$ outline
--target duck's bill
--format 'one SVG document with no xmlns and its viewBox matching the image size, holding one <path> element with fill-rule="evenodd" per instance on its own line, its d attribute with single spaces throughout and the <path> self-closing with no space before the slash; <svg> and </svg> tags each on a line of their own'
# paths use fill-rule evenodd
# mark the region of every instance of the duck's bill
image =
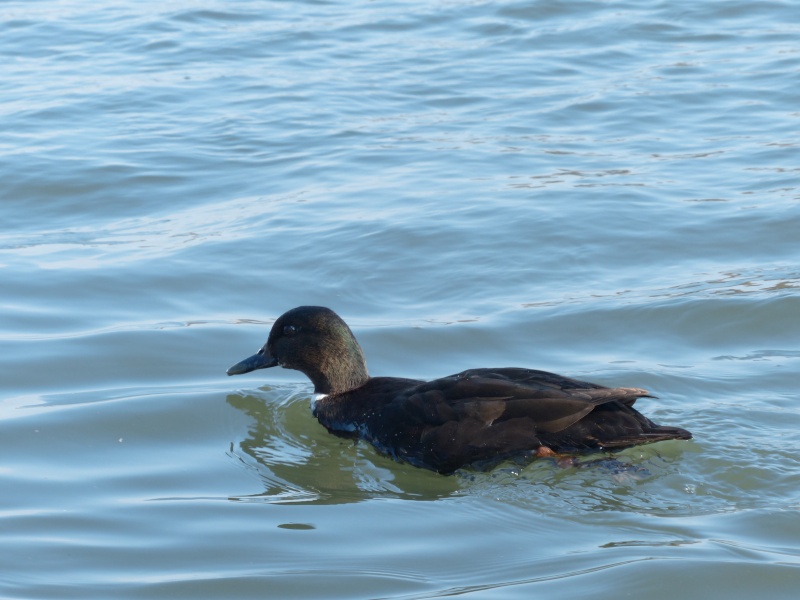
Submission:
<svg viewBox="0 0 800 600">
<path fill-rule="evenodd" d="M 274 367 L 278 365 L 277 359 L 271 356 L 265 349 L 243 360 L 229 368 L 227 371 L 228 376 L 247 373 L 259 369 Z"/>
</svg>

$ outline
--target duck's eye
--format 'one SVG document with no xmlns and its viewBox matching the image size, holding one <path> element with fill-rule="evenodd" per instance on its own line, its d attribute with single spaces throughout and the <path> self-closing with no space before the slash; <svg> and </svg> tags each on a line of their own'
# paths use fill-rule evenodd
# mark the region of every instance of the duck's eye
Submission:
<svg viewBox="0 0 800 600">
<path fill-rule="evenodd" d="M 283 329 L 283 333 L 284 335 L 291 336 L 298 332 L 298 328 L 296 326 L 292 325 L 285 325 Z"/>
</svg>

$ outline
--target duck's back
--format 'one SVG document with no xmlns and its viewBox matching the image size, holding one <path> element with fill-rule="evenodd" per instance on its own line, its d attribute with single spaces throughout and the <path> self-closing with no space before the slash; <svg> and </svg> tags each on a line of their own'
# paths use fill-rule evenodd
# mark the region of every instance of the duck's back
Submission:
<svg viewBox="0 0 800 600">
<path fill-rule="evenodd" d="M 316 403 L 314 412 L 320 422 L 333 432 L 360 436 L 391 456 L 444 474 L 466 465 L 499 459 L 545 448 L 558 452 L 594 448 L 616 448 L 669 439 L 690 439 L 692 434 L 680 428 L 658 426 L 632 408 L 636 398 L 649 395 L 646 390 L 632 388 L 610 388 L 542 371 L 514 368 L 474 369 L 429 382 L 385 377 L 372 378 L 360 388 L 325 398 Z"/>
</svg>

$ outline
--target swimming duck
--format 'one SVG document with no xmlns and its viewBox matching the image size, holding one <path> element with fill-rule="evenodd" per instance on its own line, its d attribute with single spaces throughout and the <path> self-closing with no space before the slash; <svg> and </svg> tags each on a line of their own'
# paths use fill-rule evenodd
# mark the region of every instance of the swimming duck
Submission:
<svg viewBox="0 0 800 600">
<path fill-rule="evenodd" d="M 326 307 L 302 306 L 285 312 L 274 324 L 266 343 L 257 353 L 227 369 L 228 376 L 276 366 L 301 371 L 310 379 L 318 396 L 313 408 L 314 416 L 333 434 L 365 439 L 392 458 L 447 475 L 464 466 L 492 465 L 506 458 L 524 455 L 532 457 L 594 449 L 614 449 L 671 439 L 691 439 L 691 433 L 681 428 L 657 425 L 632 407 L 639 397 L 651 397 L 646 390 L 634 388 L 610 388 L 543 371 L 520 368 L 486 368 L 472 369 L 431 381 L 369 375 L 362 349 L 347 324 L 334 312 Z"/>
</svg>

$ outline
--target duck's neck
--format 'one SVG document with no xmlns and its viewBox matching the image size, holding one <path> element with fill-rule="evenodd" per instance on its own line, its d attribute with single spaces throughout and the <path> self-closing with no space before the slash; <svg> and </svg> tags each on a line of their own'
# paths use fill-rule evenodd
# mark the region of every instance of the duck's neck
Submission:
<svg viewBox="0 0 800 600">
<path fill-rule="evenodd" d="M 306 374 L 314 385 L 314 393 L 327 394 L 338 394 L 358 388 L 365 384 L 370 378 L 362 350 L 352 335 L 345 345 L 335 348 L 333 352 L 322 352 L 322 356 L 331 357 L 316 366 L 312 371 L 307 371 Z"/>
</svg>

